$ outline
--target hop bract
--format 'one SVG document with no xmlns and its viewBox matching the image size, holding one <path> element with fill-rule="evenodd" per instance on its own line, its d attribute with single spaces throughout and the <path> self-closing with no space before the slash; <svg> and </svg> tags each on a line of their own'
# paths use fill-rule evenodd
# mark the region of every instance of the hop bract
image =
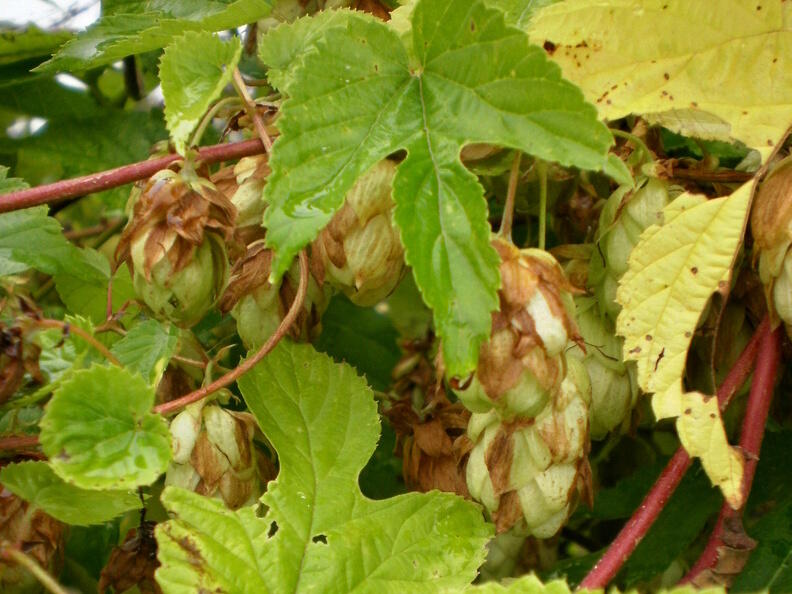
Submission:
<svg viewBox="0 0 792 594">
<path fill-rule="evenodd" d="M 257 232 L 263 232 L 262 225 L 263 214 L 266 207 L 266 203 L 263 198 L 263 190 L 270 172 L 267 154 L 241 158 L 235 165 L 225 167 L 213 175 L 211 179 L 219 191 L 223 193 L 231 202 L 237 210 L 236 226 L 238 231 L 247 237 Z"/>
<path fill-rule="evenodd" d="M 792 244 L 792 157 L 787 157 L 776 165 L 762 183 L 755 196 L 751 218 L 751 225 L 760 278 L 764 286 L 769 309 L 774 319 L 783 321 L 789 331 L 792 324 L 792 256 L 789 251 Z"/>
<path fill-rule="evenodd" d="M 249 413 L 229 411 L 215 404 L 204 405 L 202 401 L 188 406 L 171 421 L 170 429 L 174 453 L 173 459 L 166 474 L 165 485 L 173 485 L 192 490 L 200 494 L 221 499 L 231 510 L 255 502 L 262 492 L 262 483 L 260 479 L 256 451 L 253 441 L 256 425 L 254 417 Z"/>
<path fill-rule="evenodd" d="M 299 264 L 295 261 L 276 287 L 269 282 L 273 252 L 265 247 L 263 240 L 250 245 L 245 256 L 234 265 L 227 288 L 219 303 L 221 311 L 230 312 L 237 322 L 237 331 L 245 346 L 250 349 L 259 347 L 275 332 L 296 297 L 299 284 Z M 307 293 L 298 317 L 288 330 L 293 339 L 309 340 L 321 334 L 321 317 L 329 303 L 330 293 L 329 287 L 323 283 L 311 271 L 309 275 Z"/>
<path fill-rule="evenodd" d="M 136 293 L 156 315 L 186 327 L 196 324 L 212 307 L 224 288 L 228 273 L 228 261 L 224 242 L 231 236 L 236 216 L 236 209 L 212 183 L 187 168 L 178 173 L 170 170 L 162 170 L 149 179 L 134 199 L 131 218 L 121 237 L 116 253 L 117 261 L 127 261 L 131 270 Z"/>
<path fill-rule="evenodd" d="M 343 292 L 357 305 L 368 306 L 376 304 L 392 292 L 401 278 L 404 270 L 403 248 L 397 231 L 392 220 L 393 203 L 391 197 L 391 188 L 397 165 L 388 159 L 380 162 L 360 178 L 347 195 L 344 205 L 314 242 L 314 250 L 325 266 L 326 279 Z"/>
</svg>

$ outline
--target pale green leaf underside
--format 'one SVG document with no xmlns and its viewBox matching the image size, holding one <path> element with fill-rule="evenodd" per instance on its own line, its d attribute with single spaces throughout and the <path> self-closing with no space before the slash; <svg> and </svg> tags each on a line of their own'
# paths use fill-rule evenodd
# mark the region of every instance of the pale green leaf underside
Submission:
<svg viewBox="0 0 792 594">
<path fill-rule="evenodd" d="M 160 62 L 159 72 L 165 104 L 165 119 L 172 139 L 179 153 L 184 154 L 189 136 L 211 104 L 231 81 L 233 71 L 240 59 L 242 48 L 239 38 L 235 37 L 225 42 L 213 33 L 190 31 L 173 41 L 165 50 Z"/>
<path fill-rule="evenodd" d="M 127 491 L 90 490 L 77 487 L 66 482 L 56 475 L 46 462 L 34 462 L 30 461 L 6 466 L 0 472 L 0 483 L 13 493 L 57 519 L 70 525 L 88 525 L 106 522 L 123 513 L 141 507 L 140 498 L 134 493 Z"/>
<path fill-rule="evenodd" d="M 282 344 L 240 381 L 240 389 L 262 429 L 279 454 L 280 473 L 261 500 L 269 508 L 264 518 L 257 518 L 252 507 L 232 513 L 219 504 L 181 489 L 167 488 L 162 499 L 175 519 L 158 526 L 159 560 L 158 580 L 166 593 L 186 593 L 200 590 L 232 592 L 345 592 L 391 591 L 430 592 L 446 587 L 462 588 L 475 577 L 476 569 L 483 560 L 483 546 L 491 533 L 477 507 L 448 493 L 410 494 L 382 501 L 369 501 L 358 491 L 357 476 L 374 449 L 379 430 L 375 404 L 366 383 L 347 365 L 340 365 L 306 345 Z"/>
<path fill-rule="evenodd" d="M 151 319 L 136 325 L 118 342 L 113 345 L 112 352 L 127 369 L 138 373 L 151 385 L 157 384 L 177 346 L 178 338 L 175 328 L 171 326 L 167 327 L 158 321 Z"/>
<path fill-rule="evenodd" d="M 504 25 L 502 14 L 480 2 L 423 0 L 412 11 L 412 31 L 405 44 L 391 27 L 361 15 L 343 13 L 346 26 L 329 27 L 291 75 L 281 77 L 289 98 L 283 105 L 279 137 L 271 163 L 273 171 L 264 193 L 271 205 L 266 212 L 267 240 L 277 253 L 273 274 L 280 277 L 298 251 L 327 224 L 358 177 L 385 156 L 404 148 L 409 156 L 400 166 L 394 183 L 395 217 L 417 282 L 427 303 L 433 308 L 449 374 L 461 375 L 475 367 L 479 345 L 489 333 L 490 312 L 497 307 L 498 260 L 491 246 L 483 189 L 459 161 L 459 150 L 470 142 L 485 142 L 517 148 L 547 160 L 594 170 L 603 169 L 611 136 L 575 87 L 562 79 L 558 68 L 546 59 L 543 50 L 528 43 L 526 33 Z M 293 31 L 299 35 L 305 25 L 297 24 Z M 280 28 L 278 35 L 287 36 L 288 28 Z"/>
<path fill-rule="evenodd" d="M 65 45 L 49 60 L 36 69 L 48 72 L 71 70 L 84 70 L 119 60 L 128 55 L 146 52 L 167 46 L 173 38 L 187 31 L 220 31 L 255 22 L 269 14 L 271 7 L 270 0 L 192 0 L 186 2 L 139 1 L 127 3 L 123 10 L 104 17 Z"/>
<path fill-rule="evenodd" d="M 154 402 L 154 391 L 141 376 L 122 368 L 94 365 L 88 369 L 75 372 L 59 386 L 46 408 L 41 424 L 40 441 L 53 469 L 61 478 L 83 488 L 92 489 L 127 489 L 150 484 L 165 471 L 171 456 L 170 438 L 167 424 L 161 416 L 150 412 Z"/>
<path fill-rule="evenodd" d="M 22 210 L 0 214 L 0 276 L 19 273 L 29 268 L 33 268 L 47 274 L 64 274 L 88 281 L 96 281 L 109 278 L 109 264 L 103 259 L 93 258 L 94 253 L 79 249 L 64 237 L 60 223 L 55 219 L 48 216 L 48 206 L 40 206 Z"/>
</svg>

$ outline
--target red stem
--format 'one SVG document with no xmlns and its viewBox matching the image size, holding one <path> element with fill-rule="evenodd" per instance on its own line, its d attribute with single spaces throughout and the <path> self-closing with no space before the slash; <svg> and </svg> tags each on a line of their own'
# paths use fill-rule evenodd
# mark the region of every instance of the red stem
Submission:
<svg viewBox="0 0 792 594">
<path fill-rule="evenodd" d="M 724 545 L 723 538 L 725 525 L 729 520 L 741 516 L 751 490 L 764 434 L 780 358 L 781 330 L 780 326 L 773 332 L 765 332 L 762 337 L 741 433 L 740 446 L 745 457 L 745 463 L 742 487 L 743 499 L 743 508 L 734 511 L 725 501 L 721 509 L 715 527 L 705 548 L 698 560 L 683 579 L 681 583 L 692 582 L 701 572 L 715 567 L 719 558 L 719 548 Z"/>
<path fill-rule="evenodd" d="M 619 533 L 608 549 L 579 585 L 579 589 L 595 590 L 605 588 L 618 572 L 633 552 L 660 514 L 690 466 L 692 461 L 684 449 L 680 446 L 638 508 Z M 717 392 L 719 407 L 723 410 L 751 373 L 761 340 L 770 333 L 769 321 L 765 319 L 760 325 L 742 352 Z"/>
<path fill-rule="evenodd" d="M 55 202 L 117 187 L 139 180 L 148 178 L 158 171 L 165 168 L 182 157 L 176 153 L 166 156 L 148 160 L 81 177 L 9 193 L 0 197 L 0 213 L 12 211 Z M 212 163 L 225 160 L 231 160 L 265 152 L 265 148 L 259 138 L 239 142 L 215 145 L 202 148 L 198 152 L 198 160 L 204 163 Z"/>
<path fill-rule="evenodd" d="M 31 436 L 13 436 L 2 438 L 0 438 L 0 451 L 18 449 L 23 449 L 38 446 L 38 437 L 34 435 Z"/>
</svg>

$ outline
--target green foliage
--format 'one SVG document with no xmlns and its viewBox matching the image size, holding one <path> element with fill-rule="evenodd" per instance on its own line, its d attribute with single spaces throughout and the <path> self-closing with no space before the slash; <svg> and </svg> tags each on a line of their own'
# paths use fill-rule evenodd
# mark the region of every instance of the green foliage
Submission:
<svg viewBox="0 0 792 594">
<path fill-rule="evenodd" d="M 459 588 L 470 582 L 483 558 L 483 546 L 491 532 L 475 506 L 447 493 L 409 494 L 382 501 L 366 500 L 358 490 L 356 477 L 374 448 L 379 428 L 370 391 L 349 366 L 336 364 L 310 347 L 283 343 L 239 383 L 247 404 L 279 455 L 280 473 L 261 499 L 268 512 L 260 519 L 253 507 L 231 512 L 218 503 L 177 488 L 166 488 L 162 501 L 175 518 L 157 528 L 161 566 L 157 576 L 165 592 L 192 592 L 201 589 L 235 592 L 349 591 L 382 588 L 387 590 L 434 591 L 445 586 Z"/>
<path fill-rule="evenodd" d="M 154 392 L 142 377 L 124 369 L 95 365 L 88 369 L 76 371 L 56 389 L 42 419 L 40 441 L 54 471 L 63 479 L 85 489 L 108 489 L 129 488 L 154 482 L 165 470 L 171 457 L 170 438 L 167 425 L 162 417 L 150 412 L 154 399 Z"/>
<path fill-rule="evenodd" d="M 271 205 L 265 213 L 269 244 L 276 250 L 274 277 L 284 273 L 294 255 L 326 225 L 357 178 L 385 156 L 399 149 L 406 149 L 409 157 L 400 165 L 394 184 L 395 216 L 411 267 L 426 302 L 432 307 L 449 375 L 463 375 L 475 366 L 479 346 L 489 332 L 490 312 L 496 308 L 497 258 L 489 243 L 489 228 L 482 187 L 458 160 L 461 147 L 471 142 L 485 142 L 517 148 L 538 157 L 588 169 L 603 169 L 611 137 L 577 89 L 564 81 L 540 48 L 529 45 L 526 34 L 506 26 L 501 15 L 478 2 L 461 4 L 423 1 L 413 7 L 411 34 L 403 41 L 391 27 L 361 16 L 346 13 L 344 26 L 327 26 L 314 50 L 306 53 L 293 76 L 280 76 L 290 100 L 284 102 L 279 128 L 283 131 L 271 162 L 273 171 L 264 193 Z M 280 64 L 300 45 L 280 43 L 286 48 L 269 61 Z M 304 35 L 304 25 L 291 29 L 294 36 Z"/>
<path fill-rule="evenodd" d="M 0 195 L 10 192 L 20 190 L 28 187 L 27 183 L 23 180 L 19 178 L 7 177 L 8 175 L 9 168 L 4 166 L 0 166 Z"/>
<path fill-rule="evenodd" d="M 171 357 L 175 352 L 177 346 L 178 334 L 174 326 L 166 326 L 154 320 L 147 320 L 136 325 L 119 341 L 113 345 L 112 352 L 128 370 L 139 373 L 149 384 L 156 385 L 161 377 Z"/>
<path fill-rule="evenodd" d="M 79 71 L 114 62 L 130 54 L 137 54 L 164 47 L 170 43 L 171 39 L 187 31 L 220 31 L 255 21 L 266 16 L 270 10 L 270 2 L 266 0 L 196 0 L 172 2 L 163 2 L 156 0 L 138 0 L 119 4 L 86 31 L 64 45 L 51 59 L 40 66 L 37 70 L 46 72 L 61 71 Z"/>
<path fill-rule="evenodd" d="M 233 71 L 240 59 L 242 47 L 238 37 L 225 42 L 215 35 L 205 32 L 189 32 L 175 39 L 165 50 L 160 63 L 160 76 L 165 103 L 165 117 L 171 137 L 179 153 L 184 154 L 189 136 L 213 101 L 219 96 L 223 89 L 231 80 Z"/>
<path fill-rule="evenodd" d="M 123 513 L 141 506 L 140 498 L 135 494 L 127 491 L 89 490 L 77 487 L 64 481 L 44 462 L 24 462 L 6 466 L 0 473 L 0 480 L 5 488 L 61 521 L 74 525 L 86 525 L 103 523 Z"/>
</svg>

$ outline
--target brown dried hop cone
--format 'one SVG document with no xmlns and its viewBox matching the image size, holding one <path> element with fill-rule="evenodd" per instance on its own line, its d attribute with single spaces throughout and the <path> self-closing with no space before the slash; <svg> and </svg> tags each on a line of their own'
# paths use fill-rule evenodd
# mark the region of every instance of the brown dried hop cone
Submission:
<svg viewBox="0 0 792 594">
<path fill-rule="evenodd" d="M 495 408 L 503 419 L 537 416 L 559 391 L 566 372 L 564 352 L 570 340 L 577 341 L 579 337 L 573 319 L 574 305 L 572 299 L 574 288 L 567 280 L 558 262 L 547 252 L 536 249 L 519 250 L 512 244 L 497 239 L 493 244 L 502 259 L 500 269 L 502 286 L 499 292 L 500 310 L 492 315 L 492 332 L 489 341 L 481 347 L 477 369 L 472 379 L 466 385 L 455 391 L 461 401 L 474 413 L 485 413 Z"/>
<path fill-rule="evenodd" d="M 787 157 L 778 163 L 761 184 L 754 198 L 751 217 L 751 228 L 754 241 L 754 257 L 758 259 L 759 276 L 764 286 L 768 306 L 775 322 L 779 319 L 784 322 L 789 334 L 792 327 L 792 255 L 789 250 L 792 245 L 792 157 Z"/>
<path fill-rule="evenodd" d="M 58 574 L 62 565 L 66 526 L 40 510 L 31 511 L 29 504 L 9 491 L 0 486 L 0 541 L 16 546 L 51 574 Z M 41 592 L 41 587 L 37 579 L 32 576 L 28 570 L 9 561 L 0 561 L 0 592 L 11 594 Z"/>
<path fill-rule="evenodd" d="M 571 359 L 559 393 L 534 417 L 523 417 L 504 422 L 496 411 L 473 414 L 468 427 L 468 434 L 474 445 L 467 463 L 467 484 L 472 496 L 483 504 L 491 514 L 499 533 L 512 529 L 518 534 L 547 538 L 555 534 L 566 521 L 579 493 L 588 493 L 590 474 L 587 460 L 588 446 L 588 408 L 590 401 L 590 387 L 586 370 L 579 361 Z"/>
<path fill-rule="evenodd" d="M 351 301 L 361 306 L 374 305 L 392 292 L 401 278 L 404 270 L 403 248 L 397 231 L 392 220 L 393 203 L 391 197 L 391 188 L 397 165 L 390 160 L 382 160 L 362 176 L 346 196 L 345 203 L 314 242 L 314 252 L 324 264 L 326 279 L 349 297 Z"/>
<path fill-rule="evenodd" d="M 430 338 L 425 340 L 411 341 L 405 345 L 405 354 L 394 369 L 391 393 L 394 399 L 383 412 L 391 422 L 397 434 L 397 451 L 403 459 L 403 477 L 409 490 L 427 492 L 433 489 L 456 493 L 464 497 L 469 497 L 465 476 L 464 466 L 471 443 L 464 433 L 471 413 L 460 404 L 450 402 L 429 358 L 432 342 Z"/>
<path fill-rule="evenodd" d="M 217 188 L 221 192 L 230 200 L 237 210 L 236 232 L 246 244 L 263 236 L 262 220 L 266 204 L 263 198 L 263 190 L 270 172 L 267 154 L 245 157 L 234 165 L 222 168 L 210 178 Z"/>
<path fill-rule="evenodd" d="M 147 181 L 138 195 L 130 198 L 135 200 L 131 218 L 123 232 L 116 253 L 117 262 L 127 261 L 132 273 L 136 293 L 156 315 L 170 320 L 182 326 L 188 327 L 198 322 L 214 304 L 224 288 L 227 279 L 228 265 L 225 244 L 233 231 L 237 211 L 227 198 L 209 181 L 185 166 L 180 173 L 169 170 L 160 171 Z"/>
<path fill-rule="evenodd" d="M 273 252 L 265 246 L 262 240 L 249 245 L 245 256 L 236 262 L 232 270 L 227 288 L 218 305 L 222 312 L 230 312 L 237 322 L 237 331 L 247 349 L 260 347 L 277 329 L 296 297 L 299 281 L 299 264 L 295 261 L 276 287 L 269 282 Z M 316 267 L 311 265 L 306 296 L 296 322 L 289 328 L 289 335 L 298 340 L 311 340 L 321 333 L 321 317 L 329 302 L 330 288 L 317 278 Z"/>
<path fill-rule="evenodd" d="M 161 594 L 162 591 L 155 579 L 155 572 L 160 564 L 157 558 L 157 544 L 154 534 L 155 523 L 146 521 L 140 527 L 131 529 L 127 532 L 124 542 L 120 545 L 113 548 L 107 563 L 101 572 L 98 588 L 98 592 L 105 593 L 111 586 L 114 592 L 122 593 L 136 586 L 138 591 L 142 594 Z"/>
<path fill-rule="evenodd" d="M 262 493 L 262 481 L 260 476 L 258 456 L 253 440 L 257 424 L 251 414 L 227 410 L 216 404 L 197 402 L 187 407 L 171 421 L 170 430 L 174 452 L 173 459 L 166 474 L 165 483 L 192 490 L 200 494 L 221 499 L 231 510 L 254 503 Z"/>
<path fill-rule="evenodd" d="M 0 404 L 6 402 L 24 384 L 27 373 L 37 382 L 44 383 L 44 379 L 39 368 L 39 357 L 41 349 L 38 345 L 25 339 L 24 330 L 18 326 L 7 327 L 0 321 Z"/>
</svg>

